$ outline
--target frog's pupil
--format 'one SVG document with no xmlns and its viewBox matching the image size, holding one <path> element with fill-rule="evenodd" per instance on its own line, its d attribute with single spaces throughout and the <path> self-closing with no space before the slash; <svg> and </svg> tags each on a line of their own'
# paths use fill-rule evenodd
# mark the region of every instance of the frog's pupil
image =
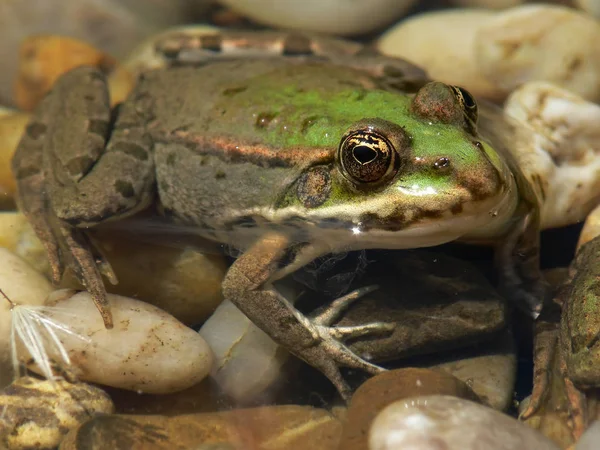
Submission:
<svg viewBox="0 0 600 450">
<path fill-rule="evenodd" d="M 366 164 L 373 161 L 377 156 L 377 152 L 372 148 L 368 146 L 364 145 L 359 145 L 353 148 L 353 155 L 356 160 L 361 164 Z"/>
</svg>

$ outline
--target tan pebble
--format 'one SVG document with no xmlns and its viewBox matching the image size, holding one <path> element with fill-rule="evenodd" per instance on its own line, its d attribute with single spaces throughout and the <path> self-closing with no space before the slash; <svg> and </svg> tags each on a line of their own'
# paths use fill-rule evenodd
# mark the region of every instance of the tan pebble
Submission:
<svg viewBox="0 0 600 450">
<path fill-rule="evenodd" d="M 586 243 L 590 241 L 600 235 L 600 204 L 590 213 L 586 219 L 577 244 L 577 251 Z"/>
<path fill-rule="evenodd" d="M 506 94 L 487 80 L 477 65 L 475 54 L 475 37 L 478 29 L 495 15 L 493 11 L 461 9 L 421 14 L 400 22 L 384 34 L 375 44 L 383 54 L 403 58 L 425 69 L 430 78 L 448 83 L 462 86 L 475 95 L 494 100 L 502 99 Z"/>
<path fill-rule="evenodd" d="M 23 377 L 18 379 L 0 393 L 0 445 L 3 444 L 10 450 L 44 449 L 57 447 L 66 433 L 70 430 L 100 414 L 110 414 L 114 411 L 114 407 L 108 395 L 98 388 L 82 383 L 71 383 L 64 381 L 57 381 L 51 382 L 28 377 Z"/>
<path fill-rule="evenodd" d="M 21 136 L 29 120 L 29 114 L 17 111 L 5 111 L 0 116 L 0 196 L 9 198 L 13 198 L 15 194 L 16 188 L 15 180 L 11 170 L 11 160 Z"/>
<path fill-rule="evenodd" d="M 341 422 L 326 410 L 304 406 L 286 405 L 284 406 L 269 406 L 221 412 L 181 415 L 172 417 L 155 415 L 138 416 L 134 415 L 116 415 L 92 419 L 86 426 L 73 431 L 66 436 L 59 450 L 104 450 L 108 448 L 112 450 L 169 450 L 174 448 L 227 450 L 242 449 L 283 450 L 330 450 L 336 446 L 341 432 Z"/>
<path fill-rule="evenodd" d="M 112 330 L 107 330 L 88 292 L 61 290 L 53 292 L 45 304 L 44 316 L 49 323 L 56 323 L 64 329 L 68 329 L 70 333 L 58 332 L 60 341 L 70 359 L 70 373 L 82 380 L 119 388 L 151 393 L 170 393 L 189 388 L 204 379 L 211 369 L 213 360 L 212 352 L 202 337 L 195 331 L 187 327 L 165 312 L 149 304 L 135 299 L 109 294 L 107 298 L 113 314 L 115 326 Z M 57 361 L 64 360 L 54 345 L 46 347 L 50 359 Z M 30 361 L 25 349 L 19 353 L 23 361 Z M 32 363 L 27 366 L 40 374 L 40 368 Z"/>
<path fill-rule="evenodd" d="M 410 397 L 439 394 L 440 395 L 450 395 L 473 400 L 478 398 L 464 382 L 440 370 L 436 370 L 416 368 L 407 368 L 387 371 L 372 378 L 361 385 L 352 397 L 338 450 L 362 450 L 367 448 L 368 440 L 368 431 L 372 422 L 379 412 L 394 402 Z"/>
<path fill-rule="evenodd" d="M 223 256 L 218 254 L 206 254 L 191 248 L 163 245 L 157 236 L 156 244 L 128 238 L 126 235 L 102 233 L 97 235 L 99 243 L 119 280 L 117 285 L 107 284 L 107 290 L 114 294 L 141 299 L 166 311 L 182 322 L 190 325 L 199 324 L 208 318 L 222 301 L 221 284 L 227 269 Z M 62 283 L 61 287 L 82 288 L 71 276 Z"/>
<path fill-rule="evenodd" d="M 541 222 L 544 229 L 567 225 L 583 220 L 592 209 L 600 203 L 600 106 L 585 100 L 578 95 L 556 85 L 546 82 L 531 82 L 525 84 L 510 95 L 505 106 L 505 113 L 509 116 L 515 118 L 531 130 L 532 143 L 528 151 L 538 156 L 521 165 L 527 164 L 526 171 L 539 175 L 531 180 L 542 192 Z"/>
<path fill-rule="evenodd" d="M 42 275 L 36 271 L 26 262 L 5 248 L 0 248 L 0 288 L 13 303 L 21 305 L 42 305 L 53 288 L 48 280 Z M 0 387 L 6 386 L 12 379 L 13 375 L 12 371 L 10 347 L 10 338 L 12 318 L 11 312 L 11 304 L 0 296 Z"/>
<path fill-rule="evenodd" d="M 482 73 L 507 94 L 527 81 L 542 80 L 552 82 L 586 98 L 595 101 L 600 100 L 600 46 L 596 45 L 600 38 L 600 24 L 592 18 L 573 9 L 554 5 L 525 5 L 500 12 L 477 28 L 475 35 L 475 51 L 478 65 Z"/>
<path fill-rule="evenodd" d="M 275 2 L 271 0 L 221 0 L 223 4 L 257 22 L 277 28 L 289 29 L 323 33 L 335 35 L 353 35 L 377 31 L 382 29 L 409 10 L 416 0 L 379 0 L 359 1 L 337 0 L 290 0 Z"/>
<path fill-rule="evenodd" d="M 78 66 L 87 65 L 96 67 L 108 74 L 123 71 L 117 67 L 117 61 L 109 55 L 82 41 L 64 36 L 50 35 L 35 35 L 25 39 L 21 44 L 19 56 L 19 68 L 15 86 L 15 99 L 18 106 L 27 111 L 31 111 L 46 94 L 60 75 Z M 113 74 L 115 88 L 119 87 L 119 97 L 115 100 L 122 100 L 124 80 L 128 79 L 127 73 Z"/>
</svg>

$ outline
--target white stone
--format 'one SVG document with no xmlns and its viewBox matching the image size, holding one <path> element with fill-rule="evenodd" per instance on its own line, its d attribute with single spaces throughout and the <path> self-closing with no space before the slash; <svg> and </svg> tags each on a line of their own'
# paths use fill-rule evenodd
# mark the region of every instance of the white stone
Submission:
<svg viewBox="0 0 600 450">
<path fill-rule="evenodd" d="M 87 292 L 77 292 L 70 290 L 61 290 L 52 294 L 46 304 L 45 316 L 48 320 L 62 325 L 69 333 L 57 330 L 57 334 L 70 359 L 69 370 L 81 380 L 131 390 L 157 394 L 174 392 L 185 389 L 201 381 L 210 371 L 213 359 L 210 348 L 201 336 L 165 312 L 156 307 L 135 299 L 109 294 L 108 298 L 112 310 L 115 327 L 110 330 L 105 329 L 101 317 Z M 47 351 L 54 360 L 62 360 L 55 347 L 48 345 Z M 18 356 L 28 358 L 22 347 Z M 39 372 L 39 367 L 29 367 Z"/>
<path fill-rule="evenodd" d="M 415 0 L 269 0 L 221 0 L 221 2 L 236 11 L 260 23 L 280 28 L 319 32 L 338 35 L 347 35 L 365 33 L 382 29 L 405 13 L 414 4 Z"/>
<path fill-rule="evenodd" d="M 215 355 L 215 363 L 211 376 L 225 393 L 238 402 L 243 403 L 251 401 L 264 392 L 279 378 L 281 365 L 289 358 L 289 353 L 280 347 L 265 333 L 255 325 L 234 305 L 226 299 L 202 327 L 200 333 L 208 343 Z"/>
<path fill-rule="evenodd" d="M 24 305 L 42 305 L 53 289 L 51 283 L 42 275 L 37 272 L 26 262 L 6 249 L 0 247 L 0 288 L 13 303 Z M 11 322 L 12 316 L 10 312 L 12 306 L 5 298 L 0 296 L 0 388 L 11 382 L 13 377 L 10 348 Z"/>
<path fill-rule="evenodd" d="M 541 211 L 542 228 L 553 228 L 582 221 L 600 201 L 600 106 L 585 99 L 565 89 L 547 82 L 530 82 L 513 92 L 506 102 L 505 113 L 531 129 L 532 139 L 530 151 L 533 156 L 529 164 L 522 162 L 522 167 L 526 173 L 537 173 L 543 182 L 544 198 Z"/>
<path fill-rule="evenodd" d="M 369 450 L 436 450 L 440 449 L 451 450 L 559 450 L 554 443 L 537 431 L 509 416 L 473 402 L 455 397 L 434 395 L 433 396 L 414 397 L 395 402 L 383 409 L 374 420 L 369 433 Z"/>
<path fill-rule="evenodd" d="M 432 79 L 464 87 L 476 96 L 497 99 L 504 97 L 505 93 L 497 88 L 484 77 L 477 65 L 475 54 L 475 38 L 477 29 L 493 17 L 495 13 L 489 10 L 467 9 L 460 9 L 421 14 L 401 22 L 386 32 L 376 43 L 378 50 L 384 54 L 405 59 L 423 68 Z"/>
<path fill-rule="evenodd" d="M 583 434 L 575 446 L 575 450 L 596 450 L 599 448 L 600 438 L 600 421 L 597 420 L 593 422 Z"/>
<path fill-rule="evenodd" d="M 539 5 L 525 5 L 499 12 L 492 18 L 484 23 L 476 30 L 475 51 L 478 64 L 482 72 L 494 84 L 508 93 L 528 81 L 549 81 L 579 94 L 588 100 L 600 101 L 600 45 L 600 24 L 591 17 L 571 8 L 541 4 Z"/>
</svg>

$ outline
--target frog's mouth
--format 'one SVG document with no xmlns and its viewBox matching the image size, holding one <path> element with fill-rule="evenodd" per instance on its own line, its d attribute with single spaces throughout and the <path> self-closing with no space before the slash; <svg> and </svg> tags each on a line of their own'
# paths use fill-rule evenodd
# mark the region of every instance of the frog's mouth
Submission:
<svg viewBox="0 0 600 450">
<path fill-rule="evenodd" d="M 400 190 L 394 197 L 376 198 L 356 203 L 311 210 L 297 211 L 293 208 L 279 212 L 278 222 L 286 224 L 292 218 L 298 219 L 302 217 L 304 233 L 309 233 L 311 242 L 318 242 L 334 250 L 343 250 L 375 248 L 403 249 L 434 246 L 461 239 L 488 241 L 504 233 L 511 223 L 511 218 L 516 210 L 518 201 L 514 184 L 509 183 L 492 196 L 475 201 L 467 193 L 462 199 L 454 197 L 446 199 L 439 195 L 427 202 L 411 193 Z"/>
</svg>

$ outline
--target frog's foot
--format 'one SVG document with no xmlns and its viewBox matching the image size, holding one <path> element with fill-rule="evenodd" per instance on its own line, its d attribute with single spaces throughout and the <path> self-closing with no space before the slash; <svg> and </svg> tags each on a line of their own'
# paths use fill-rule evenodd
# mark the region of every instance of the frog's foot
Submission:
<svg viewBox="0 0 600 450">
<path fill-rule="evenodd" d="M 112 284 L 116 284 L 117 279 L 110 265 L 97 246 L 94 245 L 88 235 L 82 230 L 71 227 L 67 225 L 62 225 L 61 230 L 65 245 L 70 255 L 72 269 L 73 268 L 78 279 L 89 292 L 96 306 L 102 317 L 104 324 L 107 329 L 113 328 L 113 319 L 109 303 L 107 297 L 107 293 L 101 275 L 104 274 Z"/>
<path fill-rule="evenodd" d="M 354 353 L 342 343 L 346 340 L 371 335 L 387 335 L 393 331 L 396 325 L 392 323 L 378 322 L 353 326 L 337 327 L 331 326 L 348 307 L 363 296 L 375 290 L 378 286 L 369 286 L 357 289 L 335 300 L 329 305 L 311 318 L 307 326 L 316 336 L 315 345 L 300 351 L 311 355 L 309 360 L 305 355 L 299 355 L 312 365 L 323 372 L 332 382 L 346 401 L 350 399 L 352 391 L 343 379 L 339 370 L 340 366 L 361 370 L 371 374 L 376 374 L 386 370 L 378 366 L 370 363 Z"/>
<path fill-rule="evenodd" d="M 340 371 L 340 366 L 360 370 L 373 375 L 383 372 L 385 369 L 369 362 L 357 355 L 344 345 L 341 340 L 372 333 L 390 332 L 389 324 L 371 324 L 352 327 L 330 327 L 310 323 L 305 325 L 312 332 L 315 339 L 312 345 L 299 349 L 293 349 L 296 355 L 323 373 L 334 385 L 344 400 L 348 403 L 352 395 L 352 390 L 343 378 Z"/>
<path fill-rule="evenodd" d="M 565 376 L 564 381 L 566 394 L 571 422 L 571 430 L 575 441 L 579 440 L 588 425 L 587 403 L 585 395 L 577 389 L 571 380 Z"/>
</svg>

